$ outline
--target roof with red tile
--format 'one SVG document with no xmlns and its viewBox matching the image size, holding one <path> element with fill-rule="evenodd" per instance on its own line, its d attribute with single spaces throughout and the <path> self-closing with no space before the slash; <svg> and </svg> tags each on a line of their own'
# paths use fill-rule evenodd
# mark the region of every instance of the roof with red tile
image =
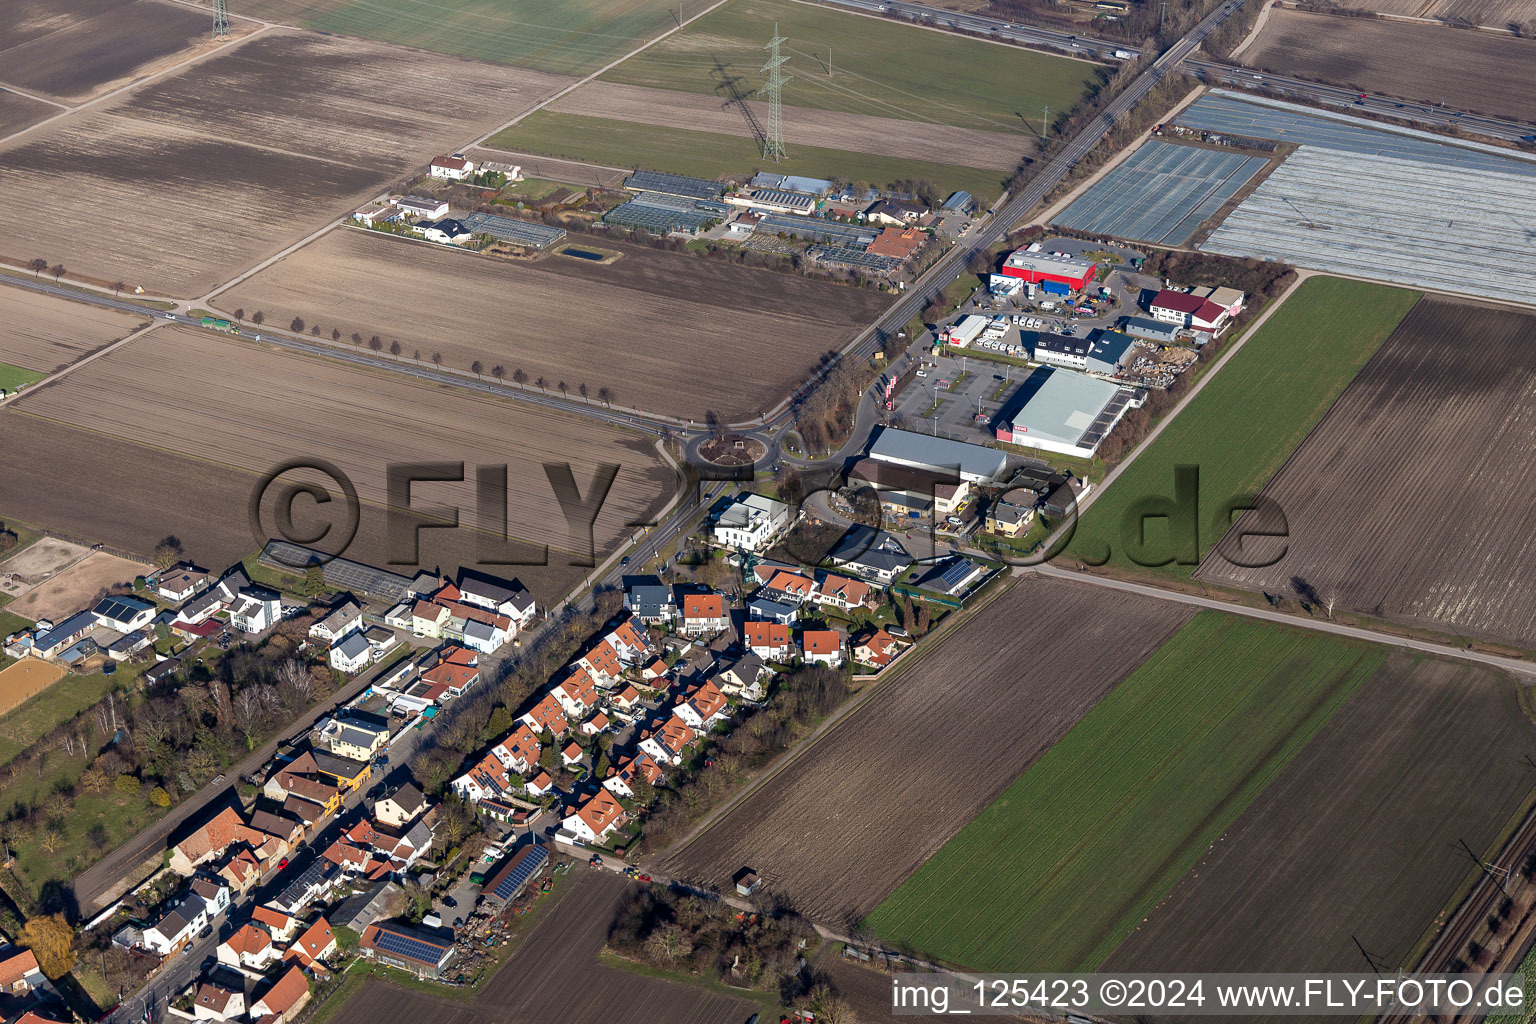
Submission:
<svg viewBox="0 0 1536 1024">
<path fill-rule="evenodd" d="M 699 619 L 720 618 L 724 616 L 724 604 L 723 595 L 717 594 L 704 594 L 700 595 L 685 595 L 683 603 L 683 619 Z"/>
</svg>

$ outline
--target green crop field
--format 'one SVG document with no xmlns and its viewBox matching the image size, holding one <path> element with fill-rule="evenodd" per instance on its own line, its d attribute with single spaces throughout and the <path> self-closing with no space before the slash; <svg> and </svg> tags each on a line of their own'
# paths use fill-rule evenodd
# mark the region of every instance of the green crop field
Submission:
<svg viewBox="0 0 1536 1024">
<path fill-rule="evenodd" d="M 33 384 L 45 378 L 46 374 L 0 362 L 0 388 L 8 392 Z"/>
<path fill-rule="evenodd" d="M 733 0 L 601 76 L 605 81 L 724 96 L 732 84 L 746 94 L 761 87 L 766 45 L 776 27 L 789 40 L 782 52 L 790 58 L 786 71 L 795 78 L 782 92 L 785 104 L 996 131 L 1039 131 L 1045 105 L 1058 115 L 1075 106 L 1103 70 L 1096 64 L 885 20 L 783 0 Z"/>
<path fill-rule="evenodd" d="M 1124 520 L 1149 498 L 1174 495 L 1175 467 L 1194 466 L 1199 471 L 1198 544 L 1201 559 L 1216 544 L 1224 527 L 1220 512 L 1227 503 L 1258 492 L 1279 469 L 1418 299 L 1420 293 L 1388 286 L 1316 276 L 1304 282 L 1156 439 L 1084 514 L 1070 548 L 1074 554 L 1098 563 L 1107 551 L 1112 564 L 1132 566 L 1125 540 L 1135 537 L 1134 523 L 1129 529 Z M 1166 519 L 1145 520 L 1146 547 L 1139 557 L 1145 562 L 1173 556 Z M 1196 565 L 1173 562 L 1164 570 L 1188 577 Z"/>
<path fill-rule="evenodd" d="M 497 148 L 625 168 L 641 167 L 709 178 L 769 169 L 777 173 L 795 173 L 827 178 L 836 177 L 882 186 L 901 180 L 934 180 L 945 192 L 963 189 L 986 201 L 1001 194 L 1001 172 L 805 146 L 791 146 L 789 158 L 776 163 L 764 160 L 753 138 L 645 125 L 588 116 L 539 111 L 492 138 L 486 145 Z"/>
<path fill-rule="evenodd" d="M 872 913 L 865 923 L 884 939 L 968 968 L 993 971 L 1068 971 L 1093 969 L 1105 959 L 1385 658 L 1382 648 L 1208 611 L 1188 623 Z"/>
<path fill-rule="evenodd" d="M 446 3 L 423 3 L 418 0 L 252 0 L 239 6 L 237 13 L 315 29 L 558 74 L 582 75 L 591 73 L 673 26 L 676 5 L 664 0 L 563 0 L 559 4 L 538 0 L 452 0 Z"/>
</svg>

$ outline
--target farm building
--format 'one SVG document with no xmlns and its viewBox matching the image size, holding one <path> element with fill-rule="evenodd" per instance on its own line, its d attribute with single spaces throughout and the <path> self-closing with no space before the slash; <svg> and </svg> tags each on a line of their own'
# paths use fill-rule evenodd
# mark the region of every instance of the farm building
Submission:
<svg viewBox="0 0 1536 1024">
<path fill-rule="evenodd" d="M 371 202 L 353 212 L 352 219 L 366 226 L 371 227 L 375 225 L 394 221 L 402 215 L 402 211 L 397 207 L 379 202 Z"/>
<path fill-rule="evenodd" d="M 900 229 L 888 226 L 868 247 L 867 252 L 872 256 L 886 257 L 900 261 L 906 261 L 927 239 L 927 234 L 915 228 Z"/>
<path fill-rule="evenodd" d="M 1008 256 L 999 271 L 1002 275 L 1021 279 L 1027 283 L 1039 283 L 1047 293 L 1065 294 L 1082 290 L 1093 280 L 1097 270 L 1097 262 L 1083 257 L 1048 253 L 1032 247 L 1028 249 L 1018 250 Z M 1064 286 L 1068 291 L 1061 291 L 1059 286 Z"/>
<path fill-rule="evenodd" d="M 477 235 L 488 235 L 500 241 L 537 250 L 547 249 L 567 238 L 566 229 L 528 221 L 482 213 L 470 213 L 463 221 L 468 230 Z"/>
<path fill-rule="evenodd" d="M 1007 465 L 1007 456 L 1001 452 L 984 446 L 886 427 L 879 432 L 869 450 L 869 456 L 877 461 L 932 471 L 956 472 L 961 479 L 974 483 L 986 483 L 999 479 Z"/>
<path fill-rule="evenodd" d="M 966 191 L 956 191 L 947 198 L 940 208 L 943 213 L 969 213 L 977 209 L 977 204 L 972 194 Z"/>
<path fill-rule="evenodd" d="M 456 948 L 451 941 L 442 940 L 435 935 L 395 922 L 371 924 L 363 933 L 359 942 L 359 948 L 364 956 L 411 972 L 420 977 L 437 978 L 454 954 Z"/>
<path fill-rule="evenodd" d="M 717 199 L 725 192 L 725 186 L 722 182 L 674 174 L 645 170 L 638 170 L 625 181 L 625 189 L 635 192 L 651 192 L 691 199 Z"/>
<path fill-rule="evenodd" d="M 449 203 L 440 199 L 415 196 L 396 197 L 392 202 L 404 215 L 424 219 L 434 220 L 446 216 L 449 210 Z"/>
<path fill-rule="evenodd" d="M 815 198 L 804 194 L 776 189 L 756 189 L 745 195 L 738 194 L 727 197 L 726 201 L 734 205 L 775 213 L 808 216 L 815 210 Z"/>
<path fill-rule="evenodd" d="M 528 884 L 542 874 L 548 862 L 548 850 L 536 843 L 525 847 L 505 860 L 486 881 L 481 890 L 500 905 L 505 905 L 520 896 Z"/>
<path fill-rule="evenodd" d="M 1079 370 L 1085 369 L 1092 344 L 1088 340 L 1049 332 L 1040 332 L 1036 336 L 1032 349 L 1032 357 L 1035 362 L 1050 366 Z"/>
<path fill-rule="evenodd" d="M 758 223 L 757 232 L 769 235 L 781 234 L 816 242 L 838 244 L 858 248 L 866 248 L 880 233 L 870 228 L 781 214 L 769 214 Z"/>
<path fill-rule="evenodd" d="M 774 189 L 807 194 L 816 197 L 823 197 L 832 192 L 834 185 L 828 180 L 795 175 L 781 175 L 770 172 L 760 172 L 751 179 L 749 186 L 754 189 Z"/>
<path fill-rule="evenodd" d="M 958 506 L 970 496 L 972 491 L 970 482 L 957 477 L 953 471 L 938 472 L 880 461 L 870 458 L 863 458 L 855 462 L 848 472 L 848 482 L 853 488 L 865 483 L 880 493 L 883 501 L 887 494 L 903 494 L 910 497 L 931 500 L 934 508 L 942 515 L 953 514 Z"/>
<path fill-rule="evenodd" d="M 887 274 L 900 269 L 906 258 L 875 252 L 875 243 L 871 243 L 870 249 L 844 245 L 813 245 L 807 250 L 809 255 L 819 263 L 829 266 L 847 267 L 880 274 Z"/>
<path fill-rule="evenodd" d="M 1229 320 L 1228 309 L 1210 299 L 1193 293 L 1165 289 L 1152 298 L 1149 304 L 1149 311 L 1154 319 L 1162 322 L 1200 330 L 1219 331 Z"/>
<path fill-rule="evenodd" d="M 440 156 L 433 159 L 429 167 L 430 177 L 447 180 L 462 181 L 473 175 L 475 166 L 473 162 L 460 156 Z"/>
<path fill-rule="evenodd" d="M 999 440 L 1061 454 L 1091 458 L 1103 440 L 1137 400 L 1134 390 L 1074 372 L 1046 367 L 1036 371 L 1021 385 L 1008 404 L 1015 411 L 1001 415 L 995 432 Z"/>
</svg>

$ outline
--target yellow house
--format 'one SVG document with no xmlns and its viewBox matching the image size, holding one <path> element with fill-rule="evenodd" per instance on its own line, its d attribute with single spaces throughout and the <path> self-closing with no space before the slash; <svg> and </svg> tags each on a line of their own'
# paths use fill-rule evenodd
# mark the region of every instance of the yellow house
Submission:
<svg viewBox="0 0 1536 1024">
<path fill-rule="evenodd" d="M 988 530 L 993 533 L 1012 538 L 1028 530 L 1034 518 L 1034 510 L 1004 502 L 997 502 L 988 513 L 986 524 Z"/>
<path fill-rule="evenodd" d="M 320 775 L 335 779 L 338 787 L 344 791 L 356 790 L 366 783 L 371 774 L 371 762 L 351 759 L 319 750 L 310 751 Z"/>
</svg>

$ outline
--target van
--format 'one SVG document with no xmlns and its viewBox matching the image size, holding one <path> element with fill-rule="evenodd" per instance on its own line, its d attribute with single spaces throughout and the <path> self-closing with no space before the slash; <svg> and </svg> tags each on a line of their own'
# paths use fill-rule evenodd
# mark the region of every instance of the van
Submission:
<svg viewBox="0 0 1536 1024">
<path fill-rule="evenodd" d="M 923 370 L 917 370 L 915 376 L 921 378 L 926 378 L 928 375 L 927 371 Z"/>
</svg>

